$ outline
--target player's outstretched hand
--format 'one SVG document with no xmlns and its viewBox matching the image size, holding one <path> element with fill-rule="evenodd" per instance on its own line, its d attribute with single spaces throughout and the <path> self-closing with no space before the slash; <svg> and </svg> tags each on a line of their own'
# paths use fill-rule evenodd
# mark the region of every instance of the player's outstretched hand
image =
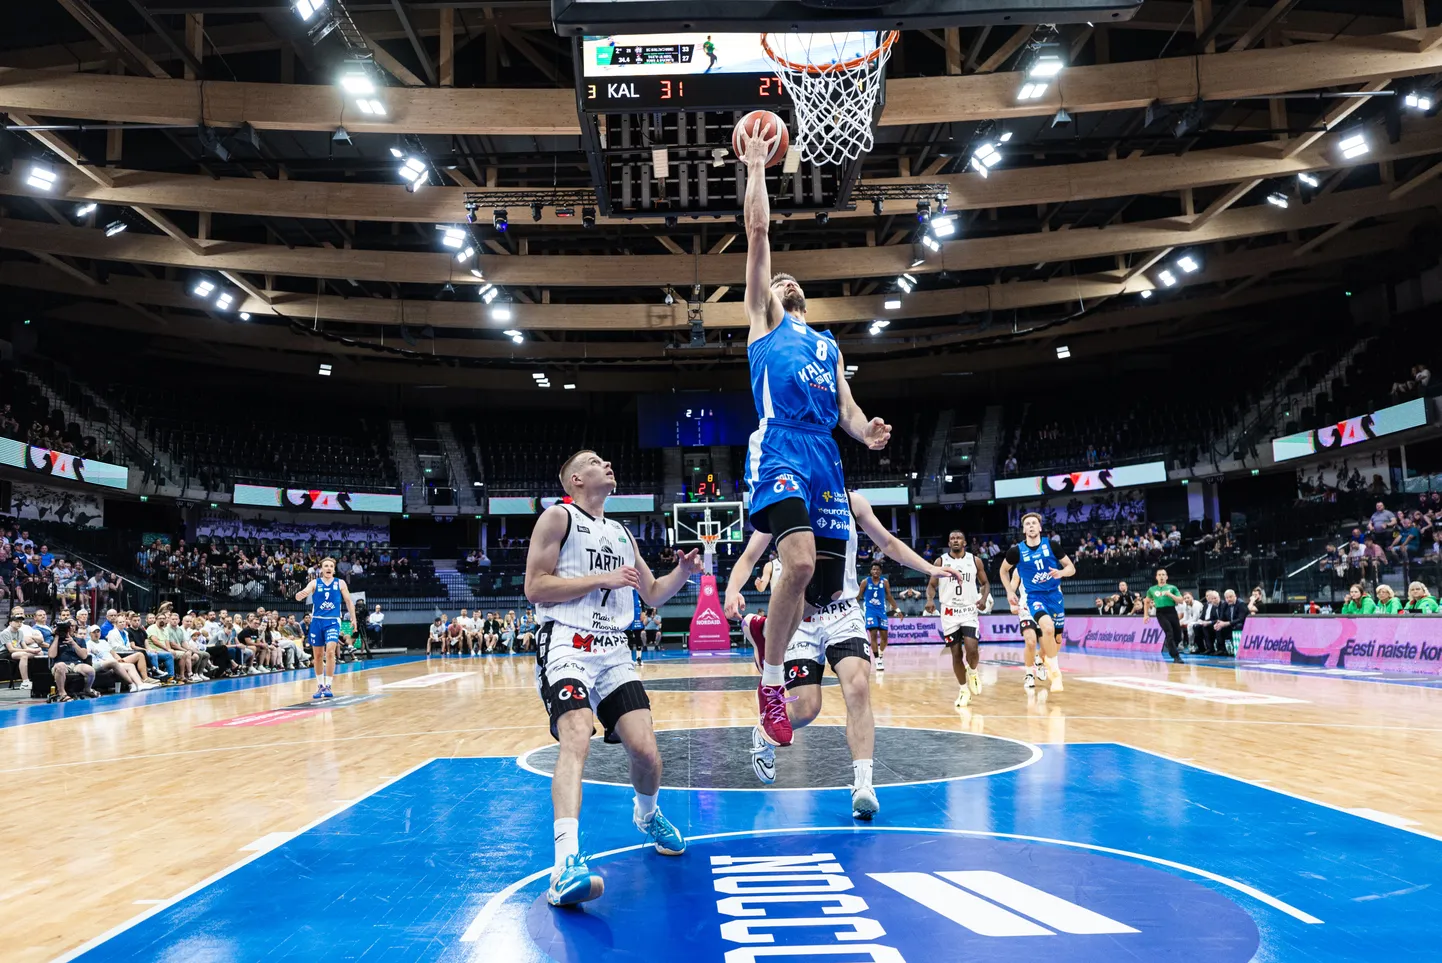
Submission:
<svg viewBox="0 0 1442 963">
<path fill-rule="evenodd" d="M 929 577 L 942 578 L 950 578 L 958 582 L 961 582 L 961 574 L 959 570 L 941 566 L 931 566 L 930 570 L 926 573 Z"/>
<path fill-rule="evenodd" d="M 677 556 L 677 565 L 686 571 L 688 575 L 698 573 L 703 569 L 704 565 L 703 559 L 699 549 L 694 549 L 688 553 Z"/>
<path fill-rule="evenodd" d="M 749 168 L 764 167 L 771 158 L 773 150 L 779 141 L 781 135 L 779 129 L 769 138 L 761 135 L 762 121 L 759 117 L 749 132 L 743 128 L 741 133 L 742 143 L 742 160 Z"/>
<path fill-rule="evenodd" d="M 639 588 L 639 572 L 634 566 L 622 566 L 612 571 L 603 574 L 600 587 L 614 590 L 628 587 L 633 588 Z"/>
<path fill-rule="evenodd" d="M 743 615 L 746 603 L 744 597 L 738 592 L 727 592 L 723 605 L 723 610 L 726 617 L 733 621 L 739 620 Z"/>
<path fill-rule="evenodd" d="M 1015 595 L 1008 593 L 1007 597 L 1009 608 L 1013 614 L 1019 614 L 1019 600 Z"/>
<path fill-rule="evenodd" d="M 870 450 L 881 450 L 885 448 L 889 441 L 891 435 L 892 427 L 884 422 L 880 417 L 871 419 L 865 430 L 865 442 Z"/>
</svg>

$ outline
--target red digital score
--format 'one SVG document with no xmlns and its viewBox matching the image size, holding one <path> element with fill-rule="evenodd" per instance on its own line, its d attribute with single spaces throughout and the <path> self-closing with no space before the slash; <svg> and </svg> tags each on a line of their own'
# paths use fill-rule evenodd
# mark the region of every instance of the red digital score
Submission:
<svg viewBox="0 0 1442 963">
<path fill-rule="evenodd" d="M 759 85 L 758 96 L 767 98 L 781 95 L 781 82 L 779 77 L 775 76 L 764 76 L 759 79 Z"/>
<path fill-rule="evenodd" d="M 661 91 L 660 100 L 672 99 L 673 95 L 673 81 L 668 79 L 661 79 Z M 684 81 L 675 81 L 675 92 L 674 96 L 677 98 L 684 98 Z"/>
</svg>

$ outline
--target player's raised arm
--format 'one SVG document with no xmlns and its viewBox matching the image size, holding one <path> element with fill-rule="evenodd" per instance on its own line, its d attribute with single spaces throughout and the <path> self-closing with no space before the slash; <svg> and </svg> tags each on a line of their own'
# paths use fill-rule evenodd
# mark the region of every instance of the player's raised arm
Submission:
<svg viewBox="0 0 1442 963">
<path fill-rule="evenodd" d="M 638 554 L 636 560 L 636 570 L 638 574 L 638 583 L 636 587 L 642 601 L 653 607 L 658 607 L 671 599 L 681 588 L 692 575 L 701 571 L 704 565 L 700 550 L 695 548 L 691 552 L 677 555 L 676 568 L 659 578 L 654 577 L 644 559 Z"/>
<path fill-rule="evenodd" d="M 727 617 L 731 619 L 739 619 L 745 607 L 742 587 L 771 540 L 770 534 L 754 530 L 743 552 L 734 565 L 727 584 L 723 608 Z M 758 585 L 758 591 L 764 591 L 764 586 Z M 767 574 L 763 572 L 763 578 L 768 578 Z"/>
<path fill-rule="evenodd" d="M 526 598 L 534 604 L 564 603 L 581 597 L 596 589 L 617 589 L 638 586 L 638 569 L 633 566 L 621 566 L 612 571 L 573 578 L 558 577 L 554 574 L 569 524 L 569 513 L 558 503 L 542 513 L 533 531 L 527 557 L 524 587 Z"/>
<path fill-rule="evenodd" d="M 924 559 L 893 533 L 888 530 L 876 516 L 868 501 L 857 492 L 851 492 L 850 497 L 851 512 L 856 523 L 874 541 L 883 554 L 906 567 L 934 578 L 957 578 L 957 573 L 950 569 L 932 564 Z M 931 585 L 928 589 L 928 602 L 932 598 Z M 891 599 L 888 582 L 887 587 L 887 598 Z"/>
<path fill-rule="evenodd" d="M 771 255 L 769 241 L 769 221 L 770 211 L 765 172 L 767 162 L 780 137 L 779 131 L 769 139 L 760 135 L 762 123 L 758 118 L 752 131 L 742 131 L 743 152 L 742 158 L 748 172 L 744 202 L 744 217 L 748 243 L 745 304 L 750 327 L 748 340 L 755 340 L 769 332 L 783 317 L 783 308 L 771 288 Z"/>
<path fill-rule="evenodd" d="M 838 410 L 838 424 L 846 433 L 872 450 L 882 450 L 890 440 L 892 427 L 880 418 L 867 419 L 855 401 L 846 378 L 844 361 L 838 348 L 837 355 L 836 378 Z"/>
</svg>

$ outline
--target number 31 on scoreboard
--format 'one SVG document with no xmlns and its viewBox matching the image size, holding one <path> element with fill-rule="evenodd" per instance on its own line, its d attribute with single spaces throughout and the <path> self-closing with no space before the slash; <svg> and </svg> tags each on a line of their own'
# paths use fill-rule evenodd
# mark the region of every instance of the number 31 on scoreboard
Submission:
<svg viewBox="0 0 1442 963">
<path fill-rule="evenodd" d="M 673 98 L 673 81 L 669 79 L 662 79 L 660 82 L 661 86 L 660 99 L 665 100 Z M 684 98 L 684 81 L 674 81 L 675 91 L 674 96 L 678 98 Z"/>
</svg>

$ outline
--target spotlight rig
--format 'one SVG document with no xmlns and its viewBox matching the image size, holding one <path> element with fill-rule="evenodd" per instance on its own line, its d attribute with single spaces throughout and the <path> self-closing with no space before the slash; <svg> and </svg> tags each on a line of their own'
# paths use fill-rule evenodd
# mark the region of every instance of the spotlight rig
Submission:
<svg viewBox="0 0 1442 963">
<path fill-rule="evenodd" d="M 467 219 L 473 223 L 479 212 L 492 210 L 492 226 L 499 231 L 506 231 L 510 226 L 509 209 L 528 210 L 533 221 L 540 221 L 546 208 L 554 208 L 559 216 L 568 216 L 561 212 L 569 211 L 572 217 L 577 208 L 581 209 L 582 226 L 589 228 L 595 225 L 596 192 L 592 189 L 512 190 L 501 189 L 482 192 L 466 192 L 464 202 Z"/>
</svg>

